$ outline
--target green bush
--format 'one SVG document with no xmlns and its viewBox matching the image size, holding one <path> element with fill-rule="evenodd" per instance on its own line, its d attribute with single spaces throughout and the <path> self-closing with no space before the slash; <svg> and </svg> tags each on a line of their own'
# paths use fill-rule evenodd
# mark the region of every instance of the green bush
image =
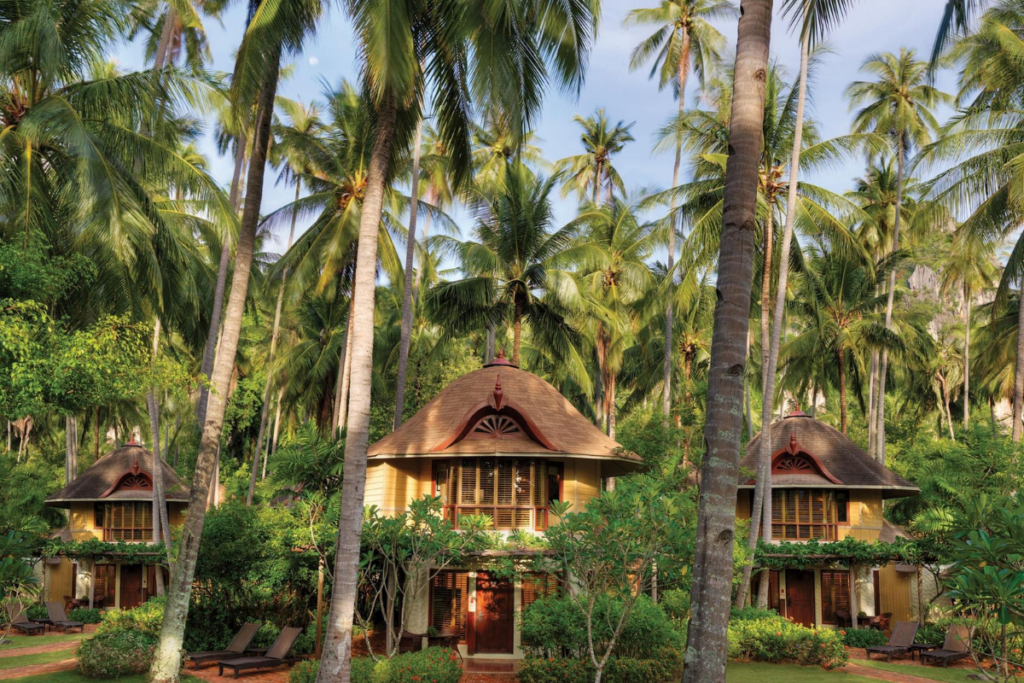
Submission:
<svg viewBox="0 0 1024 683">
<path fill-rule="evenodd" d="M 375 663 L 371 658 L 365 657 L 353 658 L 351 664 L 351 683 L 458 683 L 462 675 L 461 660 L 452 650 L 435 647 L 413 653 L 407 653 L 399 655 L 390 660 L 381 660 Z M 289 683 L 315 683 L 319 668 L 319 661 L 308 660 L 295 665 L 289 675 Z"/>
<path fill-rule="evenodd" d="M 829 669 L 845 664 L 849 657 L 840 633 L 830 629 L 809 629 L 793 623 L 775 613 L 757 618 L 741 618 L 729 621 L 728 656 L 734 659 L 746 659 L 754 661 L 779 662 L 785 660 L 794 660 L 801 664 L 819 665 Z M 748 613 L 744 616 L 754 616 Z"/>
<path fill-rule="evenodd" d="M 690 592 L 684 590 L 675 589 L 666 591 L 661 595 L 659 603 L 668 616 L 672 619 L 684 623 L 688 621 L 690 617 Z"/>
<path fill-rule="evenodd" d="M 862 648 L 878 646 L 887 644 L 888 640 L 883 632 L 875 629 L 851 629 L 839 631 L 845 645 L 852 648 Z"/>
<path fill-rule="evenodd" d="M 638 659 L 626 657 L 611 657 L 605 669 L 603 680 L 607 683 L 662 683 L 678 680 L 682 674 L 683 662 L 682 651 L 674 648 L 664 648 L 648 659 Z M 518 676 L 520 683 L 591 683 L 595 676 L 595 668 L 589 659 L 559 658 L 547 658 L 528 656 L 520 665 Z"/>
<path fill-rule="evenodd" d="M 157 640 L 156 636 L 142 631 L 123 630 L 107 632 L 82 641 L 75 652 L 81 673 L 87 677 L 100 679 L 113 678 L 147 672 L 151 664 Z"/>
<path fill-rule="evenodd" d="M 75 608 L 70 611 L 67 616 L 70 621 L 80 622 L 87 624 L 98 624 L 101 620 L 101 610 L 96 608 Z"/>
<path fill-rule="evenodd" d="M 730 614 L 730 623 L 737 621 L 743 621 L 778 618 L 779 616 L 778 612 L 773 609 L 763 609 L 751 606 L 749 606 L 739 609 L 733 609 Z"/>
<path fill-rule="evenodd" d="M 122 632 L 133 632 L 137 631 L 154 636 L 158 635 L 162 624 L 166 599 L 162 597 L 155 597 L 138 607 L 128 610 L 106 610 L 101 613 L 101 617 L 97 630 L 97 635 Z"/>
<path fill-rule="evenodd" d="M 973 643 L 979 647 L 983 638 L 993 639 L 998 637 L 1000 626 L 995 620 L 973 619 L 965 617 L 943 617 L 930 624 L 920 626 L 915 637 L 915 643 L 924 644 L 934 644 L 939 645 L 943 644 L 950 625 L 964 625 L 974 629 Z"/>
<path fill-rule="evenodd" d="M 523 649 L 535 655 L 575 658 L 583 658 L 588 650 L 587 641 L 586 618 L 574 601 L 566 597 L 548 597 L 534 602 L 522 613 L 521 622 Z M 677 623 L 670 619 L 665 610 L 645 596 L 641 596 L 636 602 L 624 628 L 617 641 L 613 656 L 640 659 L 654 659 L 654 653 L 670 647 L 684 649 L 685 638 Z M 602 652 L 613 631 L 610 625 L 617 623 L 623 603 L 606 596 L 597 598 L 593 620 L 595 647 Z"/>
<path fill-rule="evenodd" d="M 45 605 L 37 603 L 30 606 L 26 611 L 26 617 L 30 619 L 44 619 L 48 618 L 48 613 Z"/>
</svg>

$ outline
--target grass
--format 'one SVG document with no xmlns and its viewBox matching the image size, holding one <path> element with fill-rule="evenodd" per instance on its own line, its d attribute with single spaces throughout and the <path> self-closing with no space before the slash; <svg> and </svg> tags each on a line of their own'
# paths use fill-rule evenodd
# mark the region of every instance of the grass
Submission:
<svg viewBox="0 0 1024 683">
<path fill-rule="evenodd" d="M 829 671 L 816 667 L 787 664 L 755 663 L 729 663 L 727 667 L 726 683 L 878 683 L 878 680 L 849 674 L 839 671 Z"/>
<path fill-rule="evenodd" d="M 32 654 L 8 656 L 0 658 L 0 671 L 19 667 L 43 664 L 71 659 L 75 658 L 72 649 L 60 650 Z"/>
<path fill-rule="evenodd" d="M 10 679 L 10 683 L 96 683 L 93 679 L 87 678 L 76 670 L 64 671 Z M 117 683 L 145 683 L 145 674 L 121 677 L 117 679 Z M 179 679 L 193 683 L 201 683 L 200 679 L 182 673 Z"/>
<path fill-rule="evenodd" d="M 966 683 L 973 680 L 968 677 L 979 672 L 974 668 L 969 669 L 943 668 L 939 665 L 917 666 L 891 663 L 875 660 L 870 661 L 864 660 L 851 660 L 852 663 L 880 670 L 907 674 L 945 683 Z"/>
<path fill-rule="evenodd" d="M 86 635 L 92 635 L 79 633 L 67 634 L 53 634 L 26 636 L 28 635 L 14 635 L 13 633 L 6 638 L 10 642 L 0 646 L 0 656 L 8 652 L 19 648 L 39 646 L 62 642 L 74 642 L 80 640 Z"/>
</svg>

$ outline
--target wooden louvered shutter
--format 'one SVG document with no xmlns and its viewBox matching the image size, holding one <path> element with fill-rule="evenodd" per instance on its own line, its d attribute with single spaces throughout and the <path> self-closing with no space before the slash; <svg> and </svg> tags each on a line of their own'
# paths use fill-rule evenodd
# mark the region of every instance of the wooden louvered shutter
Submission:
<svg viewBox="0 0 1024 683">
<path fill-rule="evenodd" d="M 499 459 L 497 463 L 497 504 L 502 505 L 512 505 L 514 501 L 514 484 L 513 480 L 514 470 L 514 464 L 511 460 L 505 459 Z"/>
<path fill-rule="evenodd" d="M 793 539 L 797 538 L 797 528 L 795 523 L 797 519 L 797 497 L 794 491 L 786 491 L 784 501 L 784 515 L 786 524 L 785 527 L 785 538 L 789 538 Z"/>
<path fill-rule="evenodd" d="M 462 461 L 461 469 L 461 475 L 459 501 L 460 504 L 472 504 L 476 503 L 477 472 L 477 461 L 474 459 L 466 459 Z"/>
<path fill-rule="evenodd" d="M 778 539 L 782 537 L 783 525 L 783 509 L 785 498 L 785 491 L 773 491 L 772 504 L 772 539 Z"/>
<path fill-rule="evenodd" d="M 495 464 L 493 459 L 481 459 L 479 464 L 480 468 L 479 473 L 479 483 L 480 495 L 478 501 L 481 505 L 493 505 L 495 502 L 495 483 L 494 468 Z"/>
<path fill-rule="evenodd" d="M 437 574 L 434 578 L 431 585 L 431 625 L 440 632 L 452 632 L 457 634 L 460 642 L 465 642 L 465 634 L 468 598 L 468 576 L 467 572 L 444 571 Z"/>
</svg>

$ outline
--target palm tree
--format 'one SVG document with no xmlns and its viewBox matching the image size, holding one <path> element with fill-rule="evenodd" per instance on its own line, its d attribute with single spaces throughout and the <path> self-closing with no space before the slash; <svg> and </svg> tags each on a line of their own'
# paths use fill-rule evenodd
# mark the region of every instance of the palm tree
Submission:
<svg viewBox="0 0 1024 683">
<path fill-rule="evenodd" d="M 592 304 L 590 317 L 594 325 L 593 337 L 601 384 L 602 395 L 598 396 L 598 424 L 604 424 L 609 436 L 615 436 L 617 378 L 623 364 L 623 354 L 638 326 L 639 305 L 653 285 L 652 274 L 646 263 L 652 252 L 657 234 L 651 225 L 639 221 L 634 207 L 621 199 L 610 205 L 584 207 L 576 223 L 586 227 L 580 243 L 590 246 L 591 260 L 584 262 L 580 274 L 584 296 Z"/>
<path fill-rule="evenodd" d="M 149 678 L 156 683 L 170 683 L 178 679 L 180 655 L 195 569 L 205 518 L 206 505 L 221 437 L 225 407 L 245 308 L 259 216 L 281 58 L 284 52 L 301 49 L 304 38 L 311 33 L 321 10 L 318 2 L 303 3 L 280 0 L 264 0 L 254 7 L 237 56 L 231 96 L 236 111 L 247 110 L 251 102 L 257 101 L 250 170 L 247 178 L 246 201 L 239 229 L 231 289 L 226 309 L 223 331 L 211 378 L 215 392 L 210 393 L 189 502 L 190 513 L 182 529 L 182 540 L 170 589 L 164 618 Z"/>
<path fill-rule="evenodd" d="M 719 300 L 715 312 L 708 385 L 708 405 L 705 431 L 706 451 L 702 466 L 691 606 L 683 683 L 724 683 L 727 633 L 732 583 L 720 581 L 732 572 L 738 461 L 743 424 L 742 412 L 743 382 L 753 266 L 754 228 L 757 222 L 758 170 L 762 147 L 762 125 L 765 78 L 768 67 L 772 0 L 745 0 L 739 23 L 729 142 L 732 153 L 726 172 L 718 278 Z"/>
<path fill-rule="evenodd" d="M 648 78 L 659 77 L 659 91 L 671 83 L 678 105 L 680 118 L 684 111 L 686 85 L 691 68 L 695 71 L 702 89 L 709 73 L 714 71 L 720 61 L 726 38 L 710 24 L 710 20 L 730 18 L 736 14 L 735 6 L 727 0 L 663 0 L 658 7 L 631 10 L 624 21 L 624 25 L 651 25 L 659 27 L 634 49 L 630 61 L 630 70 L 635 70 L 648 60 L 654 61 Z M 665 416 L 669 416 L 671 401 L 671 374 L 673 343 L 672 338 L 674 313 L 670 303 L 666 308 L 663 391 L 662 411 Z M 668 233 L 667 275 L 672 279 L 675 254 L 676 225 Z M 672 187 L 678 186 L 683 142 L 678 140 L 675 147 Z"/>
<path fill-rule="evenodd" d="M 305 107 L 301 103 L 278 97 L 277 105 L 289 119 L 289 124 L 279 122 L 274 128 L 275 144 L 271 147 L 269 159 L 273 165 L 284 164 L 278 181 L 292 179 L 295 184 L 295 194 L 288 240 L 287 249 L 292 247 L 302 184 L 301 176 L 308 159 L 310 149 L 318 146 L 314 139 L 320 126 L 319 109 L 315 104 Z M 263 452 L 263 441 L 266 430 L 271 388 L 274 378 L 273 367 L 287 279 L 287 268 L 282 271 L 273 323 L 267 366 L 267 374 L 255 452 L 246 501 L 246 505 L 251 505 L 255 487 L 256 475 L 260 459 L 259 454 Z"/>
<path fill-rule="evenodd" d="M 974 235 L 960 230 L 954 237 L 951 247 L 944 261 L 941 277 L 942 292 L 947 295 L 957 290 L 960 297 L 963 314 L 963 356 L 961 364 L 963 379 L 963 426 L 966 431 L 970 426 L 970 353 L 972 317 L 971 312 L 974 297 L 983 291 L 994 286 L 997 276 L 997 270 L 993 262 L 994 244 L 979 239 Z"/>
<path fill-rule="evenodd" d="M 551 194 L 560 176 L 538 177 L 522 164 L 510 164 L 504 185 L 496 191 L 480 190 L 474 203 L 477 215 L 476 240 L 461 241 L 439 236 L 434 242 L 447 253 L 459 257 L 465 278 L 440 284 L 428 293 L 426 303 L 432 319 L 451 334 L 510 323 L 513 330 L 512 364 L 520 365 L 523 323 L 528 323 L 534 335 L 547 341 L 554 353 L 561 353 L 575 370 L 574 375 L 586 384 L 587 373 L 576 351 L 575 333 L 564 319 L 568 310 L 582 308 L 582 298 L 572 274 L 563 267 L 584 257 L 600 258 L 594 246 L 574 243 L 578 227 L 574 222 L 552 233 L 554 215 Z"/>
<path fill-rule="evenodd" d="M 378 231 L 384 205 L 385 188 L 394 172 L 394 150 L 405 148 L 415 122 L 422 117 L 421 99 L 428 84 L 434 86 L 433 109 L 448 154 L 456 186 L 465 184 L 471 161 L 469 112 L 472 96 L 480 105 L 494 105 L 516 136 L 527 130 L 542 101 L 542 90 L 549 80 L 573 92 L 579 90 L 598 23 L 599 3 L 567 3 L 545 0 L 528 4 L 504 2 L 467 5 L 443 5 L 397 0 L 384 13 L 374 0 L 350 0 L 348 4 L 363 58 L 363 76 L 376 119 L 360 223 L 349 343 L 352 363 L 342 499 L 327 644 L 318 675 L 319 683 L 349 680 L 369 428 L 375 285 Z"/>
<path fill-rule="evenodd" d="M 877 80 L 853 82 L 847 89 L 851 109 L 863 105 L 856 113 L 853 128 L 854 132 L 861 133 L 871 131 L 892 137 L 897 162 L 897 182 L 896 205 L 901 207 L 906 156 L 907 152 L 927 144 L 939 126 L 932 111 L 938 104 L 951 102 L 949 96 L 939 91 L 928 83 L 928 64 L 915 58 L 915 51 L 903 48 L 898 56 L 888 53 L 871 55 L 860 69 L 875 76 Z M 885 389 L 888 360 L 887 350 L 883 348 L 879 362 L 876 421 L 875 431 L 877 442 L 875 454 L 879 462 L 885 463 Z M 891 327 L 892 311 L 896 274 L 894 269 L 890 274 L 888 286 L 889 295 L 886 304 L 886 328 Z M 900 212 L 896 212 L 893 227 L 893 254 L 899 248 Z"/>
<path fill-rule="evenodd" d="M 625 190 L 622 180 L 612 163 L 612 157 L 623 149 L 626 144 L 634 140 L 630 130 L 634 124 L 626 124 L 621 120 L 613 125 L 608 120 L 603 109 L 598 109 L 592 117 L 573 116 L 573 120 L 583 128 L 581 139 L 585 153 L 558 160 L 555 170 L 564 176 L 563 197 L 574 191 L 582 202 L 590 191 L 591 203 L 599 204 L 601 188 L 605 189 L 605 203 L 612 204 L 613 192 L 617 189 L 621 194 Z"/>
</svg>

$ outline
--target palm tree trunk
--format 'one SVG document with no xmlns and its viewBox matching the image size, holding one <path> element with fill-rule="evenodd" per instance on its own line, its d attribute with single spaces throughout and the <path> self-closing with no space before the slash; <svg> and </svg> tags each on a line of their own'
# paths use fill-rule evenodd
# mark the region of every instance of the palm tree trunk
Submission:
<svg viewBox="0 0 1024 683">
<path fill-rule="evenodd" d="M 485 349 L 485 363 L 489 363 L 493 361 L 495 357 L 496 332 L 493 324 L 488 324 L 486 332 Z"/>
<path fill-rule="evenodd" d="M 246 506 L 251 506 L 254 494 L 255 483 L 263 449 L 264 438 L 268 419 L 271 387 L 274 376 L 274 363 L 287 277 L 288 270 L 286 266 L 282 271 L 278 297 L 276 303 L 270 347 L 267 363 L 267 372 L 256 448 L 253 455 L 253 461 L 246 501 Z M 297 217 L 297 203 L 300 197 L 301 187 L 301 178 L 297 178 L 296 183 L 295 196 L 291 220 L 290 230 L 286 252 L 292 247 Z"/>
<path fill-rule="evenodd" d="M 350 297 L 349 310 L 346 315 L 345 328 L 339 353 L 338 370 L 336 375 L 335 392 L 332 421 L 332 436 L 336 435 L 337 431 L 344 425 L 343 407 L 345 384 L 346 367 L 352 307 Z"/>
<path fill-rule="evenodd" d="M 65 444 L 66 448 L 65 461 L 65 485 L 69 484 L 76 479 L 78 474 L 77 441 L 77 417 L 73 414 L 68 414 L 65 418 Z"/>
<path fill-rule="evenodd" d="M 344 373 L 342 380 L 340 399 L 341 403 L 338 414 L 338 421 L 336 425 L 336 430 L 341 430 L 347 423 L 347 413 L 350 397 L 351 371 L 352 365 L 352 352 L 350 338 L 350 334 L 347 333 L 345 341 L 347 348 L 345 351 L 343 360 L 344 364 Z"/>
<path fill-rule="evenodd" d="M 964 411 L 963 420 L 964 429 L 968 431 L 970 422 L 970 335 L 971 313 L 971 301 L 969 288 L 965 282 L 963 287 L 964 303 L 965 307 L 964 360 L 963 411 Z"/>
<path fill-rule="evenodd" d="M 273 70 L 260 92 L 252 154 L 252 167 L 247 180 L 247 200 L 240 225 L 232 281 L 219 353 L 213 366 L 212 383 L 215 391 L 210 393 L 207 410 L 188 507 L 189 511 L 183 526 L 179 552 L 168 595 L 164 618 L 149 678 L 152 683 L 176 683 L 178 679 L 184 631 L 199 548 L 222 430 L 225 407 L 240 334 L 252 263 L 256 230 L 259 221 L 264 175 L 277 82 L 277 69 Z M 275 57 L 275 64 L 280 62 L 279 51 Z"/>
<path fill-rule="evenodd" d="M 396 382 L 396 403 L 392 429 L 400 427 L 403 419 L 405 384 L 408 361 L 413 313 L 412 304 L 413 282 L 413 265 L 416 242 L 416 222 L 417 218 L 420 153 L 423 120 L 421 116 L 417 123 L 413 143 L 413 157 L 409 219 L 405 265 L 399 357 Z"/>
<path fill-rule="evenodd" d="M 675 219 L 676 201 L 674 195 L 671 202 L 671 214 L 673 218 L 669 227 L 668 243 L 667 272 L 669 283 L 666 311 L 665 344 L 663 370 L 663 381 L 662 412 L 665 417 L 665 424 L 668 425 L 668 418 L 671 412 L 671 384 L 674 316 L 673 293 L 675 245 L 676 232 Z M 682 28 L 684 49 L 681 53 L 677 69 L 679 86 L 678 107 L 678 116 L 681 118 L 685 108 L 685 88 L 688 70 L 689 48 L 689 33 L 685 26 Z M 673 170 L 672 188 L 678 187 L 679 170 L 681 165 L 682 142 L 681 137 L 677 140 Z"/>
<path fill-rule="evenodd" d="M 1022 406 L 1024 406 L 1024 285 L 1021 286 L 1018 315 L 1016 357 L 1014 377 L 1013 398 L 1013 421 L 1011 434 L 1013 443 L 1020 442 L 1022 435 Z"/>
<path fill-rule="evenodd" d="M 875 454 L 876 440 L 875 436 L 877 409 L 877 394 L 876 390 L 878 370 L 879 353 L 878 349 L 872 349 L 871 354 L 871 358 L 869 380 L 869 405 L 868 426 L 869 430 L 868 441 L 868 454 L 870 458 L 875 459 Z"/>
<path fill-rule="evenodd" d="M 517 294 L 514 306 L 514 328 L 513 353 L 512 364 L 519 366 L 519 360 L 521 337 L 521 329 L 523 310 L 522 302 Z"/>
<path fill-rule="evenodd" d="M 845 354 L 843 349 L 839 349 L 837 353 L 837 358 L 839 381 L 840 411 L 841 419 L 841 432 L 845 435 L 847 432 L 847 396 L 846 381 Z"/>
<path fill-rule="evenodd" d="M 151 436 L 151 449 L 153 461 L 152 468 L 153 485 L 152 496 L 152 534 L 154 543 L 163 539 L 163 517 L 160 512 L 160 508 L 163 501 L 162 486 L 162 471 L 159 460 L 160 449 L 159 434 L 159 410 L 155 396 L 155 388 L 151 386 L 147 392 L 146 397 Z M 154 323 L 154 330 L 152 344 L 151 369 L 155 366 L 156 358 L 159 349 L 160 321 L 159 316 Z M 165 589 L 162 572 L 157 571 L 156 590 L 158 595 L 164 595 Z"/>
<path fill-rule="evenodd" d="M 615 385 L 616 379 L 614 373 L 609 370 L 606 382 L 606 400 L 605 402 L 607 414 L 607 433 L 610 438 L 615 439 L 616 421 L 615 392 Z"/>
<path fill-rule="evenodd" d="M 693 583 L 683 683 L 725 683 L 726 649 L 733 569 L 733 553 L 739 453 L 742 430 L 743 377 L 746 364 L 745 340 L 748 333 L 755 230 L 759 159 L 762 146 L 762 123 L 766 73 L 769 58 L 772 0 L 743 0 L 739 22 L 729 145 L 731 153 L 726 172 L 722 234 L 717 279 L 718 301 L 715 311 L 709 377 L 705 439 L 707 448 L 701 471 L 701 489 L 693 567 Z"/>
<path fill-rule="evenodd" d="M 176 23 L 176 11 L 173 5 L 169 4 L 162 29 L 160 38 L 154 56 L 154 68 L 158 71 L 164 68 L 169 51 L 170 44 L 174 31 L 174 26 Z"/>
<path fill-rule="evenodd" d="M 223 236 L 209 329 L 204 348 L 200 373 L 209 381 L 211 376 L 220 323 L 230 257 L 230 240 L 226 229 Z M 245 166 L 247 144 L 244 135 L 237 140 L 234 168 L 229 194 L 229 202 L 236 215 L 241 203 L 240 185 Z M 209 391 L 206 385 L 200 387 L 200 394 L 196 406 L 197 423 L 201 431 L 204 427 Z"/>
<path fill-rule="evenodd" d="M 269 456 L 272 452 L 276 451 L 276 447 L 278 440 L 281 411 L 281 405 L 284 393 L 284 387 L 279 387 L 275 410 L 274 426 L 271 438 L 268 441 L 264 455 L 263 468 L 261 479 L 265 479 Z"/>
<path fill-rule="evenodd" d="M 356 599 L 366 474 L 366 462 L 369 432 L 374 327 L 373 322 L 378 235 L 397 114 L 397 105 L 390 93 L 378 106 L 376 127 L 360 221 L 353 297 L 357 306 L 352 309 L 351 350 L 351 393 L 344 461 L 344 476 L 332 596 L 326 644 L 317 679 L 318 683 L 349 683 L 353 623 Z"/>
<path fill-rule="evenodd" d="M 809 55 L 809 35 L 805 34 L 801 40 L 801 58 L 797 106 L 787 199 L 787 211 L 779 259 L 779 269 L 774 314 L 775 324 L 771 332 L 767 356 L 762 354 L 764 366 L 762 375 L 765 399 L 762 408 L 762 429 L 759 458 L 759 483 L 762 477 L 764 484 L 761 502 L 761 522 L 759 532 L 766 543 L 772 540 L 771 516 L 772 510 L 771 465 L 771 407 L 785 316 L 785 302 L 788 283 L 789 258 L 795 222 L 799 183 L 799 167 L 802 148 L 802 132 L 805 108 Z M 758 603 L 760 607 L 767 607 L 769 573 L 763 570 L 759 576 Z M 757 535 L 753 509 L 748 547 L 752 552 L 756 547 Z M 770 284 L 770 279 L 764 276 L 762 284 L 762 317 L 767 313 L 765 283 Z M 750 569 L 745 568 L 743 580 L 737 589 L 741 592 L 748 590 Z M 762 334 L 767 326 L 762 322 Z M 736 605 L 742 607 L 742 603 L 738 601 Z"/>
<path fill-rule="evenodd" d="M 100 425 L 100 409 L 99 405 L 94 406 L 93 425 L 94 447 L 94 463 L 99 459 L 101 426 Z M 8 452 L 10 449 L 10 424 L 8 420 Z"/>
<path fill-rule="evenodd" d="M 877 441 L 876 450 L 876 458 L 880 464 L 885 464 L 885 392 L 888 357 L 888 349 L 883 348 L 881 352 L 877 413 L 876 437 Z M 894 222 L 892 254 L 898 252 L 902 201 L 904 170 L 904 146 L 902 136 L 897 140 L 897 158 L 898 172 L 897 179 L 896 208 Z M 890 274 L 885 320 L 885 330 L 891 329 L 892 316 L 896 278 L 896 273 L 894 268 Z"/>
<path fill-rule="evenodd" d="M 413 290 L 413 307 L 414 311 L 418 308 L 421 284 L 424 267 L 424 263 L 421 262 L 415 273 L 415 280 Z M 424 254 L 428 254 L 427 245 L 427 240 L 429 232 L 430 222 L 430 214 L 428 213 L 424 216 L 422 241 L 424 246 Z M 429 184 L 425 194 L 425 200 L 428 204 L 432 204 L 434 200 L 433 192 Z"/>
</svg>

